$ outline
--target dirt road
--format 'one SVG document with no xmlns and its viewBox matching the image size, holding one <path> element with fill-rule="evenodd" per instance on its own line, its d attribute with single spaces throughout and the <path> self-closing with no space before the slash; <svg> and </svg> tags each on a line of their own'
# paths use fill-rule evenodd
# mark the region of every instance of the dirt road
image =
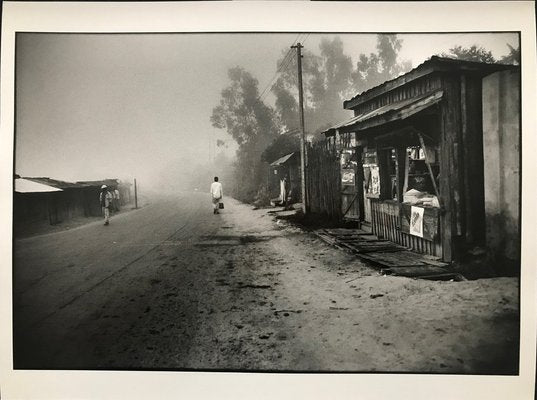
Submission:
<svg viewBox="0 0 537 400">
<path fill-rule="evenodd" d="M 144 208 L 113 217 L 108 228 L 97 222 L 69 230 L 16 241 L 14 257 L 14 368 L 51 369 L 174 369 L 293 371 L 371 371 L 459 373 L 516 373 L 518 356 L 518 281 L 514 277 L 462 282 L 434 282 L 382 276 L 350 255 L 329 246 L 301 230 L 273 220 L 268 214 L 228 198 L 222 214 L 213 216 L 208 194 L 189 193 L 150 204 Z"/>
</svg>

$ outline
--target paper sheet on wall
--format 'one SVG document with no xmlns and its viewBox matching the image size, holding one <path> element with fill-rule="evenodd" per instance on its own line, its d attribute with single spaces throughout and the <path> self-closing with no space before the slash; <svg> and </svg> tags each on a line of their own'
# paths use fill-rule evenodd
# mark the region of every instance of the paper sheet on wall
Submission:
<svg viewBox="0 0 537 400">
<path fill-rule="evenodd" d="M 423 222 L 424 208 L 412 206 L 411 209 L 410 223 L 410 227 L 409 234 L 423 238 Z"/>
<path fill-rule="evenodd" d="M 380 184 L 379 171 L 378 166 L 370 166 L 370 187 L 369 194 L 375 195 L 379 195 L 380 193 Z"/>
<path fill-rule="evenodd" d="M 353 169 L 344 169 L 343 168 L 341 178 L 342 176 L 342 185 L 347 185 L 354 186 L 355 184 L 355 173 Z"/>
</svg>

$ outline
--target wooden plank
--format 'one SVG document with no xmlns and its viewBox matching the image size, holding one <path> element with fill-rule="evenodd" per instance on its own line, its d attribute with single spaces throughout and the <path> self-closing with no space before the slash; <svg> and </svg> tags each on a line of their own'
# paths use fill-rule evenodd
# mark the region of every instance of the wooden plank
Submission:
<svg viewBox="0 0 537 400">
<path fill-rule="evenodd" d="M 453 279 L 455 281 L 467 281 L 467 280 L 463 275 L 456 273 L 446 273 L 444 274 L 435 274 L 429 275 L 419 276 L 420 279 L 435 280 L 449 280 Z"/>
<path fill-rule="evenodd" d="M 446 274 L 447 272 L 445 269 L 437 267 L 424 265 L 422 266 L 407 266 L 391 267 L 386 270 L 392 273 L 390 274 L 401 276 L 415 277 L 422 276 L 430 276 L 438 274 Z"/>
<path fill-rule="evenodd" d="M 359 238 L 351 239 L 345 239 L 337 238 L 337 241 L 341 243 L 346 243 L 353 244 L 353 243 L 357 244 L 361 244 L 374 243 L 380 240 L 375 237 L 374 239 L 363 239 Z"/>
<path fill-rule="evenodd" d="M 358 235 L 358 237 L 360 240 L 368 241 L 371 240 L 378 240 L 378 239 L 375 235 L 371 234 L 362 234 Z"/>
<path fill-rule="evenodd" d="M 361 240 L 361 237 L 357 235 L 338 235 L 334 236 L 336 237 L 338 241 L 348 241 L 346 242 L 353 241 L 357 241 Z"/>
<path fill-rule="evenodd" d="M 462 75 L 461 80 L 461 113 L 463 124 L 462 139 L 464 163 L 463 180 L 463 192 L 465 207 L 465 239 L 468 244 L 479 242 L 485 237 L 484 186 L 484 177 L 483 170 L 484 166 L 483 145 L 482 122 L 482 83 L 480 78 Z"/>
<path fill-rule="evenodd" d="M 370 241 L 372 242 L 339 242 L 342 244 L 349 246 L 351 246 L 358 249 L 380 249 L 388 249 L 392 248 L 401 249 L 406 249 L 402 246 L 400 246 L 392 242 L 386 241 L 388 242 L 376 242 Z"/>
<path fill-rule="evenodd" d="M 442 83 L 445 90 L 445 101 L 441 103 L 441 133 L 442 138 L 441 142 L 440 173 L 441 180 L 440 185 L 440 191 L 445 212 L 443 215 L 441 227 L 442 228 L 444 259 L 449 262 L 453 257 L 452 241 L 454 236 L 460 234 L 461 228 L 461 212 L 460 167 L 459 163 L 461 158 L 460 155 L 460 90 L 458 78 L 454 76 L 444 76 Z"/>
<path fill-rule="evenodd" d="M 363 256 L 382 265 L 391 267 L 402 266 L 423 266 L 427 265 L 413 257 L 406 257 L 401 254 L 404 253 L 409 253 L 404 251 L 400 251 L 398 252 L 390 253 L 386 253 L 380 252 L 370 253 Z"/>
<path fill-rule="evenodd" d="M 330 234 L 341 235 L 351 235 L 364 234 L 369 233 L 360 229 L 356 229 L 336 228 L 332 228 L 330 229 L 324 229 L 324 231 Z"/>
<path fill-rule="evenodd" d="M 404 251 L 407 249 L 405 248 L 390 245 L 384 246 L 363 246 L 344 243 L 340 244 L 343 245 L 354 250 L 358 252 L 376 252 L 380 254 L 380 253 L 385 252 L 387 253 Z"/>
<path fill-rule="evenodd" d="M 406 250 L 404 248 L 400 248 L 392 246 L 380 247 L 369 247 L 355 246 L 344 243 L 340 244 L 350 250 L 359 254 L 368 253 L 393 253 L 402 251 Z"/>
<path fill-rule="evenodd" d="M 441 267 L 447 267 L 450 265 L 447 263 L 443 262 L 425 257 L 421 257 L 420 259 L 425 263 L 431 265 Z"/>
</svg>

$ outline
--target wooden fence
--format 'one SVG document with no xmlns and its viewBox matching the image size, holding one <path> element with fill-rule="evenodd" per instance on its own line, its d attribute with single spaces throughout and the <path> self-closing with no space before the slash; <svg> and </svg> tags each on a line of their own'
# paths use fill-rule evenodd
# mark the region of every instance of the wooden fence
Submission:
<svg viewBox="0 0 537 400">
<path fill-rule="evenodd" d="M 372 221 L 372 233 L 383 239 L 397 243 L 420 253 L 440 257 L 442 256 L 442 248 L 438 226 L 439 226 L 439 219 L 438 210 L 430 208 L 425 209 L 424 218 L 424 238 L 411 235 L 409 232 L 409 223 L 407 214 L 409 214 L 409 206 L 401 205 L 393 200 L 383 201 L 376 199 L 371 199 Z"/>
<path fill-rule="evenodd" d="M 326 216 L 331 219 L 338 220 L 341 218 L 341 185 L 339 159 L 334 141 L 328 140 L 324 140 L 312 144 L 308 144 L 307 151 L 307 164 L 306 168 L 307 182 L 306 188 L 309 207 L 309 211 L 313 214 L 317 214 Z"/>
</svg>

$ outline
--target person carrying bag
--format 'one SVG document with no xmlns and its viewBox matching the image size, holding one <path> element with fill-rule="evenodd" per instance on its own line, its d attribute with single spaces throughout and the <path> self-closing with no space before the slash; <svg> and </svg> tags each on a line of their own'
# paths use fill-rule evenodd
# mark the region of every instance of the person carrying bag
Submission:
<svg viewBox="0 0 537 400">
<path fill-rule="evenodd" d="M 211 185 L 211 186 L 210 190 L 212 199 L 213 207 L 213 213 L 215 214 L 219 214 L 219 209 L 224 209 L 224 205 L 222 201 L 223 195 L 222 184 L 218 181 L 218 177 L 214 177 L 214 181 Z"/>
</svg>

